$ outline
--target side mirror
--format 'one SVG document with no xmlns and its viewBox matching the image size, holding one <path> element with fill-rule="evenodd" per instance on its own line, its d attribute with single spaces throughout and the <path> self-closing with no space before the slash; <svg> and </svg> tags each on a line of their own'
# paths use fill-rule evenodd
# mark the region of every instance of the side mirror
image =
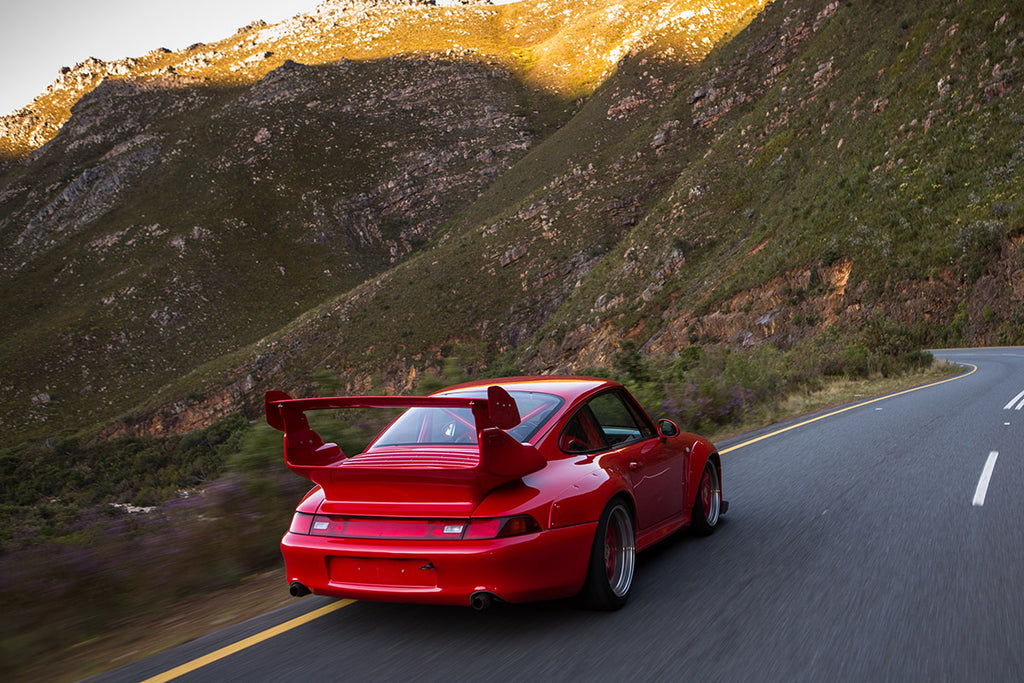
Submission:
<svg viewBox="0 0 1024 683">
<path fill-rule="evenodd" d="M 662 439 L 677 436 L 680 432 L 678 426 L 670 420 L 666 419 L 661 419 L 658 423 L 658 433 Z"/>
</svg>

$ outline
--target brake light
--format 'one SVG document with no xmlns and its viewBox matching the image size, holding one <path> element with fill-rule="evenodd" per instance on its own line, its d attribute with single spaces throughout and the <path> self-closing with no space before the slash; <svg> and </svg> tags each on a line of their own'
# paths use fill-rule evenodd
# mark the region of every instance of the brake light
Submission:
<svg viewBox="0 0 1024 683">
<path fill-rule="evenodd" d="M 534 518 L 528 515 L 521 515 L 512 517 L 476 520 L 472 520 L 464 536 L 465 539 L 485 539 L 504 538 L 540 532 L 540 526 Z"/>
<path fill-rule="evenodd" d="M 488 539 L 497 538 L 504 520 L 502 519 L 484 519 L 482 520 L 473 520 L 470 525 L 465 535 L 465 539 Z"/>
<path fill-rule="evenodd" d="M 293 516 L 289 529 L 289 532 L 299 534 L 309 534 L 310 532 L 313 521 L 314 515 L 296 512 Z"/>
</svg>

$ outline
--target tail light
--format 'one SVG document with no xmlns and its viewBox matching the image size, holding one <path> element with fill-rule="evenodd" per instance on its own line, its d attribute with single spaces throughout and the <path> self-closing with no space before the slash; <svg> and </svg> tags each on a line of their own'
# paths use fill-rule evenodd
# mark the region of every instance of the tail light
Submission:
<svg viewBox="0 0 1024 683">
<path fill-rule="evenodd" d="M 479 520 L 472 520 L 464 536 L 465 539 L 483 539 L 504 538 L 540 532 L 541 528 L 536 520 L 527 514 L 518 516 Z"/>
<path fill-rule="evenodd" d="M 528 515 L 508 517 L 466 520 L 438 520 L 348 517 L 295 513 L 288 531 L 298 534 L 342 538 L 409 540 L 478 540 L 504 538 L 540 532 L 540 526 L 534 518 Z"/>
</svg>

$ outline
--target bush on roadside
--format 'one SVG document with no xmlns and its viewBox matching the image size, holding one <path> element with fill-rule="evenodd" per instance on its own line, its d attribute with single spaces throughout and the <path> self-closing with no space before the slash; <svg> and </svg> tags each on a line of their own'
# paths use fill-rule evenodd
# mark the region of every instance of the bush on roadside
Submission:
<svg viewBox="0 0 1024 683">
<path fill-rule="evenodd" d="M 768 415 L 789 395 L 820 390 L 825 378 L 844 378 L 856 379 L 897 374 L 919 369 L 931 363 L 931 355 L 921 350 L 923 336 L 913 329 L 874 315 L 861 333 L 846 334 L 834 328 L 802 340 L 785 350 L 769 345 L 760 345 L 744 349 L 693 346 L 683 347 L 675 357 L 642 356 L 632 342 L 624 342 L 611 370 L 591 368 L 585 372 L 615 379 L 625 384 L 652 415 L 672 417 L 686 430 L 700 432 L 749 421 L 751 416 Z"/>
</svg>

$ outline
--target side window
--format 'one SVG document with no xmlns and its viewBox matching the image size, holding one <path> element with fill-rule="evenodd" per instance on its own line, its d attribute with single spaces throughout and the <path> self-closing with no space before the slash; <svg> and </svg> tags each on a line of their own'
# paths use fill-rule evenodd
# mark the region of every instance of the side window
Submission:
<svg viewBox="0 0 1024 683">
<path fill-rule="evenodd" d="M 650 437 L 654 434 L 653 430 L 647 422 L 639 416 L 633 407 L 625 402 L 618 392 L 609 392 L 600 395 L 591 400 L 588 405 L 591 409 L 600 429 L 608 443 L 613 446 Z"/>
<path fill-rule="evenodd" d="M 559 439 L 559 445 L 562 450 L 569 453 L 583 453 L 594 452 L 630 442 L 653 437 L 656 433 L 651 425 L 628 401 L 624 400 L 620 393 L 612 391 L 595 397 L 576 412 L 566 425 Z"/>
<path fill-rule="evenodd" d="M 566 425 L 559 439 L 559 445 L 562 450 L 569 453 L 587 453 L 607 449 L 607 444 L 588 406 L 583 406 L 573 416 Z"/>
</svg>

